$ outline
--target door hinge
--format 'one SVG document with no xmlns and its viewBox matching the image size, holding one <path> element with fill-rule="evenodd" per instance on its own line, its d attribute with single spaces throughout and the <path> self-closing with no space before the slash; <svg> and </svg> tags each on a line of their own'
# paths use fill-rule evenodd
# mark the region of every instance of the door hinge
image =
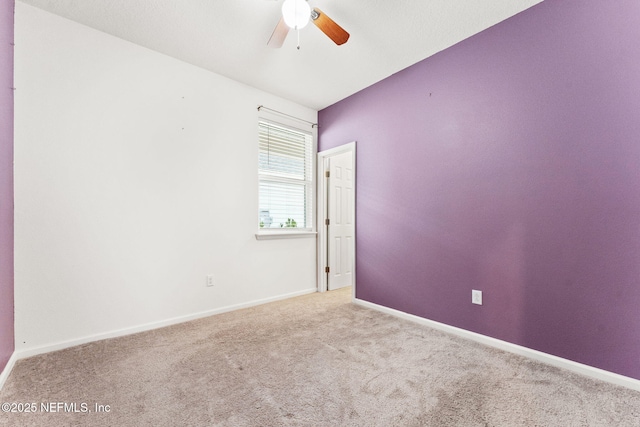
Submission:
<svg viewBox="0 0 640 427">
<path fill-rule="evenodd" d="M 325 173 L 325 177 L 328 178 L 330 177 L 330 172 L 328 169 Z"/>
<path fill-rule="evenodd" d="M 330 272 L 330 268 L 331 267 L 327 266 L 325 268 L 325 273 L 329 273 Z"/>
<path fill-rule="evenodd" d="M 327 219 L 325 219 L 325 225 L 328 226 L 330 225 L 330 221 L 327 217 Z"/>
</svg>

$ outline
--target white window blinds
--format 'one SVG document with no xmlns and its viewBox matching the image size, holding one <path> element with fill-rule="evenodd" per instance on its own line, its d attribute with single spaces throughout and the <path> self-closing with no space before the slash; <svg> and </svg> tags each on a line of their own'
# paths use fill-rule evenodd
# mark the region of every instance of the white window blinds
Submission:
<svg viewBox="0 0 640 427">
<path fill-rule="evenodd" d="M 260 229 L 278 229 L 282 230 L 301 229 L 311 230 L 312 226 L 312 134 L 267 122 L 259 121 L 259 216 L 258 220 Z"/>
</svg>

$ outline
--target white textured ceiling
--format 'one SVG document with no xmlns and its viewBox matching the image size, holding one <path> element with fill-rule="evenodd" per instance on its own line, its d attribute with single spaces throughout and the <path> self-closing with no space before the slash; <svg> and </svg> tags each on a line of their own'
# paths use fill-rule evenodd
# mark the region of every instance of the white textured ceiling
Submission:
<svg viewBox="0 0 640 427">
<path fill-rule="evenodd" d="M 282 48 L 273 50 L 266 44 L 279 19 L 282 0 L 19 0 L 26 3 L 151 49 L 318 110 L 330 105 L 407 67 L 542 1 L 534 0 L 309 0 L 311 7 L 318 7 L 351 34 L 349 41 L 338 47 L 311 23 L 300 31 L 301 50 L 297 50 L 295 32 L 291 31 Z"/>
</svg>

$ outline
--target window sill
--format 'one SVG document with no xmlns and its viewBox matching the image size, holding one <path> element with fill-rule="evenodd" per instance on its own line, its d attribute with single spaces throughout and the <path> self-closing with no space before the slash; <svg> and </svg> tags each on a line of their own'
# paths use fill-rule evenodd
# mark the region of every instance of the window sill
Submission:
<svg viewBox="0 0 640 427">
<path fill-rule="evenodd" d="M 255 236 L 257 240 L 287 239 L 298 238 L 307 238 L 316 237 L 317 232 L 311 231 L 300 231 L 298 232 L 268 232 L 256 233 Z"/>
</svg>

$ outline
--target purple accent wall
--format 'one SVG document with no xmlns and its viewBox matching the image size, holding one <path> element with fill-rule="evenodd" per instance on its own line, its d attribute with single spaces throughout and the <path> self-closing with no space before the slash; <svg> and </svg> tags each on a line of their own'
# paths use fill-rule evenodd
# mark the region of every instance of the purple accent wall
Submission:
<svg viewBox="0 0 640 427">
<path fill-rule="evenodd" d="M 548 0 L 319 112 L 319 145 L 321 151 L 357 140 L 357 298 L 379 304 L 627 376 L 640 379 L 640 3 L 636 0 L 607 0 L 571 1 Z M 471 289 L 483 290 L 484 306 L 471 305 Z"/>
<path fill-rule="evenodd" d="M 14 248 L 13 231 L 13 140 L 14 96 L 13 91 L 14 51 L 13 47 L 14 37 L 14 0 L 0 0 L 0 372 L 4 369 L 14 350 L 14 291 L 13 252 Z"/>
</svg>

